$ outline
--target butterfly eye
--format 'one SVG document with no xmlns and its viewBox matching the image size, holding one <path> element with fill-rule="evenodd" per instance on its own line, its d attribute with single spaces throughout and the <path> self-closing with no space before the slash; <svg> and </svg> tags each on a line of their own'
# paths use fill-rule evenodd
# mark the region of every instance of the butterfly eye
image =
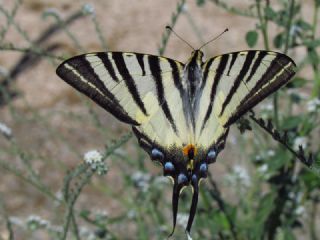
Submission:
<svg viewBox="0 0 320 240">
<path fill-rule="evenodd" d="M 216 161 L 216 157 L 217 155 L 215 150 L 213 149 L 209 151 L 207 155 L 207 157 L 208 163 L 212 163 Z"/>
<path fill-rule="evenodd" d="M 166 162 L 164 166 L 164 171 L 167 172 L 173 172 L 174 170 L 175 169 L 173 164 L 171 163 L 173 162 Z"/>
<path fill-rule="evenodd" d="M 164 159 L 164 155 L 159 149 L 155 148 L 153 150 L 152 148 L 151 155 L 152 160 L 156 160 L 161 161 Z"/>
<path fill-rule="evenodd" d="M 186 175 L 182 173 L 181 172 L 178 176 L 178 185 L 182 184 L 186 184 L 188 180 Z"/>
</svg>

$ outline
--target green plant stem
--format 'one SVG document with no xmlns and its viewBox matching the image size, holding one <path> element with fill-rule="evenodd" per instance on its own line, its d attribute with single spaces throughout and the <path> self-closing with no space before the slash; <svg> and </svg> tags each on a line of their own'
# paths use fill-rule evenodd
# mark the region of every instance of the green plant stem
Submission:
<svg viewBox="0 0 320 240">
<path fill-rule="evenodd" d="M 7 18 L 6 25 L 3 27 L 2 28 L 0 34 L 0 42 L 1 44 L 3 40 L 6 35 L 6 34 L 10 28 L 10 25 L 14 22 L 14 18 L 19 8 L 22 4 L 22 0 L 16 0 L 15 3 L 15 4 L 10 14 L 8 14 L 6 20 Z"/>
<path fill-rule="evenodd" d="M 19 178 L 24 182 L 26 182 L 37 189 L 41 192 L 48 196 L 50 198 L 59 202 L 60 204 L 61 200 L 56 197 L 51 191 L 49 191 L 47 187 L 34 181 L 35 180 L 25 176 L 23 175 L 25 174 L 14 167 L 1 161 L 0 162 L 0 167 L 12 173 Z"/>
<path fill-rule="evenodd" d="M 286 35 L 284 49 L 284 54 L 287 54 L 290 44 L 290 35 L 292 23 L 293 15 L 294 10 L 295 2 L 294 0 L 291 0 L 290 3 L 288 18 L 287 24 L 286 27 Z"/>
<path fill-rule="evenodd" d="M 256 5 L 258 17 L 260 23 L 260 27 L 263 38 L 264 46 L 265 44 L 265 49 L 268 50 L 270 49 L 269 45 L 268 34 L 268 19 L 262 13 L 261 4 L 261 0 L 256 0 Z"/>
<path fill-rule="evenodd" d="M 290 42 L 290 35 L 292 23 L 294 9 L 295 1 L 293 0 L 291 0 L 289 10 L 288 19 L 286 27 L 286 35 L 284 49 L 284 54 L 287 54 L 289 48 Z M 278 100 L 279 96 L 278 92 L 275 92 L 273 99 L 274 113 L 274 120 L 276 128 L 279 128 L 279 113 L 278 115 L 279 102 Z"/>
<path fill-rule="evenodd" d="M 7 51 L 14 51 L 26 53 L 32 52 L 34 54 L 47 57 L 53 59 L 59 60 L 60 61 L 64 61 L 65 59 L 64 57 L 58 56 L 55 55 L 45 51 L 41 49 L 27 48 L 25 48 L 17 47 L 11 44 L 2 44 L 4 45 L 0 45 L 0 50 Z"/>
<path fill-rule="evenodd" d="M 236 240 L 238 239 L 236 228 L 232 218 L 227 211 L 225 204 L 222 198 L 219 190 L 210 172 L 208 172 L 208 178 L 209 182 L 213 188 L 214 189 L 210 191 L 210 193 L 213 198 L 217 203 L 219 207 L 220 210 L 222 211 L 226 218 L 228 222 L 233 239 Z"/>
<path fill-rule="evenodd" d="M 238 8 L 229 6 L 223 1 L 219 0 L 210 0 L 210 2 L 211 2 L 217 6 L 233 14 L 246 17 L 255 18 L 257 17 L 253 12 L 249 11 L 244 11 Z"/>
<path fill-rule="evenodd" d="M 63 225 L 63 233 L 61 237 L 61 240 L 67 239 L 67 235 L 70 227 L 70 223 L 74 223 L 74 234 L 77 240 L 79 238 L 78 231 L 76 225 L 74 217 L 74 206 L 82 190 L 86 184 L 88 184 L 91 178 L 95 172 L 90 169 L 88 165 L 83 164 L 78 166 L 75 170 L 71 172 L 65 177 L 63 190 L 65 202 L 68 207 L 67 212 L 65 216 L 65 221 Z M 128 141 L 132 137 L 132 133 L 123 136 L 119 140 L 112 144 L 106 149 L 102 159 L 105 159 L 111 155 L 116 149 L 120 147 Z M 76 178 L 81 178 L 80 182 L 76 185 L 74 190 L 71 189 L 71 181 Z M 84 175 L 83 177 L 80 175 Z"/>
<path fill-rule="evenodd" d="M 206 42 L 204 38 L 203 39 L 203 34 L 201 32 L 199 28 L 195 22 L 192 14 L 188 11 L 184 12 L 184 14 L 186 17 L 191 27 L 199 41 L 200 41 L 201 45 L 202 45 Z"/>
<path fill-rule="evenodd" d="M 0 212 L 4 221 L 6 222 L 6 227 L 9 234 L 8 238 L 6 239 L 10 240 L 14 240 L 14 232 L 12 226 L 12 224 L 8 215 L 6 211 L 5 203 L 4 203 L 2 194 L 0 192 Z M 2 238 L 0 235 L 0 239 L 2 240 Z"/>
<path fill-rule="evenodd" d="M 314 83 L 313 94 L 311 94 L 315 97 L 320 97 L 320 76 L 319 72 L 318 63 L 311 63 L 314 75 Z M 319 10 L 320 4 L 316 1 L 318 0 L 314 0 L 313 16 L 313 20 L 312 31 L 311 40 L 315 40 L 316 38 L 316 32 L 318 24 L 318 20 Z M 307 52 L 309 53 L 313 50 L 309 47 L 307 47 Z"/>
<path fill-rule="evenodd" d="M 96 17 L 96 15 L 92 15 L 92 19 L 95 29 L 96 32 L 99 40 L 104 51 L 107 51 L 108 49 L 106 42 L 106 40 L 101 29 L 99 22 Z"/>
<path fill-rule="evenodd" d="M 177 4 L 176 8 L 176 12 L 173 13 L 171 17 L 171 21 L 169 24 L 169 26 L 173 29 L 177 22 L 177 21 L 183 10 L 183 8 L 185 4 L 186 0 L 182 0 Z M 171 31 L 168 31 L 166 28 L 164 32 L 162 35 L 161 43 L 158 49 L 159 54 L 162 55 L 163 55 L 166 49 L 168 42 L 169 39 L 171 35 Z"/>
<path fill-rule="evenodd" d="M 311 218 L 310 229 L 311 237 L 310 235 L 311 239 L 312 240 L 317 240 L 319 239 L 317 235 L 317 229 L 316 224 L 318 212 L 317 209 L 318 211 L 318 202 L 314 200 L 312 202 L 311 214 L 310 212 Z"/>
</svg>

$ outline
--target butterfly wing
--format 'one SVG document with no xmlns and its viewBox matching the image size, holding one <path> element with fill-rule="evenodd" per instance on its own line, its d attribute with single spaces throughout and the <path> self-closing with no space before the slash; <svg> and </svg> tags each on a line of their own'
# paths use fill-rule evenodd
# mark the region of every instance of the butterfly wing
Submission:
<svg viewBox="0 0 320 240">
<path fill-rule="evenodd" d="M 135 53 L 111 52 L 105 53 L 90 53 L 74 57 L 63 62 L 57 69 L 57 74 L 65 81 L 78 90 L 86 95 L 121 121 L 132 125 L 151 142 L 161 143 L 162 146 L 169 146 L 173 144 L 181 144 L 181 139 L 184 139 L 187 131 L 185 122 L 182 118 L 182 101 L 180 97 L 181 80 L 184 64 L 167 58 L 151 55 Z"/>
<path fill-rule="evenodd" d="M 269 95 L 287 83 L 295 73 L 295 63 L 286 55 L 279 53 L 267 51 L 242 51 L 222 55 L 213 58 L 204 63 L 203 68 L 203 78 L 204 86 L 200 101 L 201 108 L 198 115 L 196 133 L 197 143 L 205 147 L 216 143 L 219 138 L 226 132 L 230 125 L 239 119 L 244 114 Z"/>
</svg>

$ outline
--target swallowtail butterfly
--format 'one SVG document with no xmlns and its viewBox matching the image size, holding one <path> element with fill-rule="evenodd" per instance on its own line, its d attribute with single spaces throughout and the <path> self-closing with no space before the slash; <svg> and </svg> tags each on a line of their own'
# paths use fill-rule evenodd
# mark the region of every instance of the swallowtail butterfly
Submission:
<svg viewBox="0 0 320 240">
<path fill-rule="evenodd" d="M 189 235 L 197 207 L 200 181 L 207 177 L 209 164 L 214 163 L 218 155 L 223 149 L 230 126 L 234 123 L 243 115 L 272 93 L 287 83 L 295 73 L 295 62 L 284 54 L 268 51 L 255 50 L 235 52 L 216 56 L 204 61 L 201 48 L 193 51 L 189 60 L 184 63 L 161 56 L 129 52 L 101 52 L 84 54 L 70 58 L 61 64 L 57 69 L 57 74 L 70 85 L 90 98 L 121 121 L 131 125 L 140 145 L 150 156 L 152 160 L 160 162 L 163 167 L 164 175 L 170 177 L 173 181 L 172 209 L 173 213 L 173 232 L 175 228 L 179 197 L 183 188 L 190 185 L 193 189 L 193 196 L 186 230 Z"/>
</svg>

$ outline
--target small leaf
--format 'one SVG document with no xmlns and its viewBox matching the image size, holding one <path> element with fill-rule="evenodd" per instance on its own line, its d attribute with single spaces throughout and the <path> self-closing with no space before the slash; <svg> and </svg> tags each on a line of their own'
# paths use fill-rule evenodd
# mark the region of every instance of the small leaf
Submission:
<svg viewBox="0 0 320 240">
<path fill-rule="evenodd" d="M 307 41 L 306 40 L 303 44 L 308 47 L 311 48 L 315 48 L 319 46 L 320 46 L 320 39 L 316 39 L 318 40 Z"/>
<path fill-rule="evenodd" d="M 269 6 L 268 5 L 265 9 L 265 15 L 268 19 L 272 19 L 277 18 L 277 13 Z"/>
<path fill-rule="evenodd" d="M 205 0 L 197 0 L 197 5 L 201 7 L 202 6 L 205 4 Z"/>
<path fill-rule="evenodd" d="M 301 19 L 298 19 L 295 24 L 295 26 L 296 26 L 302 29 L 303 30 L 307 31 L 308 30 L 312 30 L 312 28 L 313 28 L 311 24 Z"/>
<path fill-rule="evenodd" d="M 285 41 L 285 37 L 284 33 L 281 33 L 277 34 L 273 41 L 273 43 L 276 48 L 281 48 L 283 45 Z"/>
<path fill-rule="evenodd" d="M 303 120 L 303 117 L 299 115 L 295 116 L 291 116 L 286 118 L 284 118 L 283 123 L 283 128 L 288 130 L 293 129 L 297 129 Z"/>
<path fill-rule="evenodd" d="M 310 62 L 315 65 L 318 65 L 320 61 L 320 59 L 318 53 L 314 50 L 316 49 L 310 49 L 309 54 L 308 52 L 308 57 Z"/>
<path fill-rule="evenodd" d="M 254 30 L 252 31 L 247 32 L 246 37 L 246 41 L 249 47 L 251 47 L 251 48 L 255 46 L 257 42 L 258 38 L 258 34 L 257 31 Z"/>
<path fill-rule="evenodd" d="M 296 77 L 285 86 L 288 88 L 300 88 L 304 86 L 308 83 L 308 80 L 304 78 L 300 77 Z"/>
</svg>

